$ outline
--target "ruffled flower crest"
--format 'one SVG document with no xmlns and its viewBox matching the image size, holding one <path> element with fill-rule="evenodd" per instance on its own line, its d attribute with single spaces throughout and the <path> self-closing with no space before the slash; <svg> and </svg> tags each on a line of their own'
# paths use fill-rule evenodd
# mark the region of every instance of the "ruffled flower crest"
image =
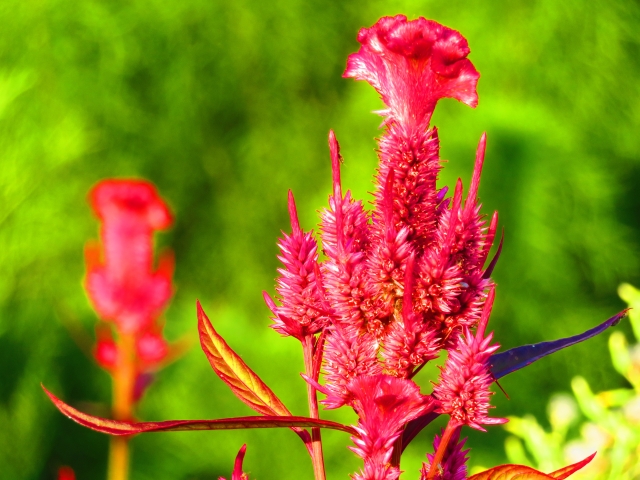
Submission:
<svg viewBox="0 0 640 480">
<path fill-rule="evenodd" d="M 403 14 L 393 17 L 383 17 L 373 27 L 360 29 L 358 40 L 362 45 L 358 53 L 350 55 L 344 76 L 367 81 L 379 92 L 388 108 L 382 113 L 390 119 L 406 125 L 427 127 L 438 99 L 446 97 L 454 98 L 472 107 L 476 107 L 478 98 L 476 90 L 479 74 L 467 57 L 470 51 L 466 40 L 456 31 L 424 18 L 410 21 Z"/>
</svg>

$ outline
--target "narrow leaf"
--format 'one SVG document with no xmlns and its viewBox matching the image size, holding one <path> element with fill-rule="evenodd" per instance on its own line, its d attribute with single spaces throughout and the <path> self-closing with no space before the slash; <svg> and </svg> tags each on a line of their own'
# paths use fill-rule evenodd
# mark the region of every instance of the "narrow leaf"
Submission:
<svg viewBox="0 0 640 480">
<path fill-rule="evenodd" d="M 581 461 L 558 470 L 549 474 L 552 478 L 556 479 L 561 480 L 565 479 L 588 464 L 595 457 L 596 453 L 594 452 L 593 454 Z"/>
<path fill-rule="evenodd" d="M 416 437 L 418 433 L 428 425 L 441 414 L 434 412 L 430 412 L 428 413 L 408 422 L 404 431 L 402 435 L 402 452 L 407 447 L 412 440 Z"/>
<path fill-rule="evenodd" d="M 566 338 L 557 340 L 518 347 L 502 352 L 494 354 L 490 357 L 491 371 L 495 378 L 498 379 L 508 374 L 527 366 L 536 361 L 569 346 L 576 344 L 595 336 L 612 326 L 616 325 L 627 313 L 628 309 L 621 312 L 599 325 L 581 334 Z"/>
<path fill-rule="evenodd" d="M 291 413 L 275 394 L 246 364 L 228 345 L 222 337 L 216 332 L 201 306 L 197 301 L 198 328 L 202 348 L 216 374 L 227 384 L 235 395 L 244 403 L 257 412 L 269 416 L 291 416 Z M 298 427 L 291 428 L 305 444 L 311 456 L 311 437 L 308 431 Z"/>
<path fill-rule="evenodd" d="M 601 333 L 610 327 L 615 325 L 628 313 L 627 309 L 610 318 L 601 324 L 581 334 L 566 338 L 553 341 L 518 347 L 502 352 L 494 354 L 490 357 L 491 371 L 496 380 L 524 367 L 544 357 L 569 346 L 582 342 Z M 431 412 L 408 422 L 403 435 L 402 445 L 403 451 L 418 433 L 440 415 Z"/>
<path fill-rule="evenodd" d="M 179 420 L 156 422 L 136 422 L 117 421 L 93 416 L 79 411 L 59 399 L 43 386 L 45 392 L 57 408 L 65 415 L 79 424 L 97 431 L 113 435 L 130 435 L 148 432 L 202 430 L 224 430 L 258 428 L 318 427 L 342 431 L 352 435 L 356 434 L 355 430 L 351 427 L 330 421 L 296 416 L 253 416 L 208 420 Z"/>
<path fill-rule="evenodd" d="M 498 246 L 497 250 L 494 256 L 489 265 L 483 274 L 483 278 L 486 279 L 490 278 L 491 275 L 500 257 L 502 251 L 504 238 L 504 228 L 503 230 L 500 242 Z"/>
<path fill-rule="evenodd" d="M 552 479 L 561 480 L 565 479 L 588 464 L 594 458 L 595 453 L 579 462 L 561 469 L 549 474 L 545 474 L 527 466 L 519 465 L 501 465 L 472 476 L 467 480 L 539 480 Z"/>
<path fill-rule="evenodd" d="M 467 480 L 547 480 L 555 478 L 526 466 L 517 465 L 502 465 L 472 476 Z"/>
<path fill-rule="evenodd" d="M 255 411 L 264 415 L 292 416 L 290 412 L 275 394 L 246 364 L 229 346 L 221 336 L 216 332 L 198 301 L 197 308 L 199 334 L 202 348 L 215 372 L 230 388 L 239 399 Z"/>
</svg>

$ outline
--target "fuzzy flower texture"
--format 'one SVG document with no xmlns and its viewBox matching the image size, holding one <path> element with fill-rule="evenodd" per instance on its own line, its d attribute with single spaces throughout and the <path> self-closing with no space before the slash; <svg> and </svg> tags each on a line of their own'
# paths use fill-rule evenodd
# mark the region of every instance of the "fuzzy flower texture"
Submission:
<svg viewBox="0 0 640 480">
<path fill-rule="evenodd" d="M 293 232 L 280 241 L 282 267 L 277 280 L 277 302 L 265 296 L 274 318 L 274 330 L 306 342 L 320 333 L 323 341 L 314 341 L 316 358 L 323 357 L 324 384 L 314 377 L 307 380 L 327 397 L 321 402 L 328 408 L 353 407 L 359 418 L 352 450 L 364 460 L 364 468 L 352 477 L 357 480 L 390 480 L 399 478 L 399 451 L 402 447 L 402 433 L 407 423 L 429 414 L 447 414 L 451 418 L 422 471 L 422 479 L 458 480 L 466 477 L 464 440 L 459 441 L 462 426 L 483 430 L 483 426 L 504 423 L 505 419 L 488 417 L 491 377 L 488 359 L 497 348 L 486 328 L 494 296 L 494 285 L 490 277 L 495 261 L 487 261 L 497 231 L 497 212 L 487 221 L 481 212 L 477 196 L 485 149 L 485 135 L 480 139 L 471 183 L 465 197 L 460 179 L 449 197 L 447 187 L 436 186 L 441 164 L 437 129 L 429 124 L 438 99 L 451 97 L 474 108 L 478 102 L 476 87 L 479 75 L 468 57 L 468 42 L 456 31 L 422 18 L 411 21 L 401 15 L 380 19 L 374 26 L 359 31 L 360 50 L 349 58 L 344 76 L 366 81 L 376 89 L 387 107 L 382 112 L 385 130 L 381 138 L 373 211 L 365 210 L 363 203 L 342 192 L 339 169 L 342 161 L 336 136 L 330 131 L 329 142 L 333 171 L 333 193 L 321 217 L 321 247 L 327 259 L 319 262 L 318 245 L 311 232 L 305 234 L 299 226 L 292 194 L 288 197 Z M 426 363 L 438 357 L 446 349 L 448 358 L 430 395 L 423 394 L 412 378 Z"/>
</svg>

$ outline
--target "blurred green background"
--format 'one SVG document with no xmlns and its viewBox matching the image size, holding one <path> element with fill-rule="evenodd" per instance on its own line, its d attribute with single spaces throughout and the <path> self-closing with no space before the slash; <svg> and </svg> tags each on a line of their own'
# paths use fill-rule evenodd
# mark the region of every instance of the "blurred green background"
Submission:
<svg viewBox="0 0 640 480">
<path fill-rule="evenodd" d="M 380 118 L 370 113 L 381 105 L 371 86 L 341 78 L 348 54 L 357 50 L 356 32 L 386 14 L 429 17 L 462 32 L 470 43 L 472 60 L 481 74 L 476 111 L 452 100 L 441 101 L 433 121 L 440 129 L 442 159 L 447 159 L 441 184 L 452 184 L 459 175 L 468 186 L 477 141 L 484 130 L 489 139 L 481 193 L 485 214 L 499 209 L 506 244 L 494 276 L 499 286 L 492 324 L 503 347 L 571 335 L 595 325 L 624 307 L 615 292 L 620 281 L 640 284 L 640 5 L 634 1 L 371 1 L 367 2 L 162 0 L 4 0 L 0 7 L 0 479 L 53 479 L 60 464 L 72 465 L 80 479 L 105 478 L 108 438 L 73 424 L 56 411 L 39 388 L 40 381 L 71 404 L 94 413 L 108 415 L 110 378 L 84 353 L 91 348 L 95 318 L 82 289 L 84 242 L 97 236 L 97 225 L 85 198 L 92 184 L 105 177 L 141 177 L 153 181 L 177 214 L 175 228 L 158 236 L 158 245 L 176 251 L 175 299 L 165 315 L 168 338 L 191 337 L 194 346 L 183 358 L 161 372 L 139 407 L 140 419 L 209 418 L 251 414 L 214 375 L 196 342 L 195 298 L 199 298 L 219 331 L 296 413 L 306 414 L 299 345 L 272 332 L 260 291 L 273 291 L 278 235 L 287 228 L 286 191 L 293 189 L 304 228 L 317 228 L 317 214 L 330 192 L 330 166 L 326 136 L 334 128 L 345 156 L 342 184 L 367 200 L 376 163 L 375 144 Z M 245 466 L 254 479 L 312 478 L 310 461 L 297 437 L 287 430 L 148 434 L 133 439 L 132 479 L 214 479 L 230 473 L 237 448 L 248 442 Z M 535 414 L 541 419 L 550 393 L 569 389 L 570 378 L 581 373 L 596 392 L 621 386 L 608 361 L 605 336 L 556 355 L 501 381 L 512 400 L 496 395 L 496 416 Z M 344 433 L 325 433 L 329 478 L 343 478 L 360 466 Z M 471 434 L 472 464 L 490 466 L 504 461 L 504 430 L 492 427 L 487 434 Z M 432 425 L 408 450 L 401 468 L 413 479 L 439 425 Z M 325 417 L 354 422 L 349 412 L 330 412 Z"/>
</svg>

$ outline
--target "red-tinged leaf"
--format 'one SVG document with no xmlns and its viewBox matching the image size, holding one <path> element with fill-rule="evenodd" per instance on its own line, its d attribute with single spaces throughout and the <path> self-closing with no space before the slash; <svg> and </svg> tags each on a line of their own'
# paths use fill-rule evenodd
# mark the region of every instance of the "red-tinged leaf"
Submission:
<svg viewBox="0 0 640 480">
<path fill-rule="evenodd" d="M 148 432 L 202 430 L 222 430 L 260 428 L 287 428 L 296 427 L 300 428 L 315 427 L 337 430 L 356 435 L 356 431 L 351 427 L 331 421 L 294 416 L 254 416 L 207 420 L 179 420 L 156 422 L 136 422 L 117 421 L 93 416 L 79 411 L 60 400 L 43 386 L 45 392 L 57 408 L 65 415 L 79 424 L 97 431 L 113 435 L 131 435 Z"/>
<path fill-rule="evenodd" d="M 239 399 L 255 411 L 264 415 L 283 416 L 291 416 L 290 412 L 275 394 L 246 364 L 228 345 L 222 337 L 216 332 L 198 301 L 197 308 L 199 334 L 202 348 L 215 372 L 230 388 Z"/>
<path fill-rule="evenodd" d="M 222 337 L 216 332 L 201 306 L 197 301 L 198 328 L 202 348 L 216 374 L 227 384 L 235 395 L 244 403 L 257 412 L 269 416 L 291 416 L 291 413 L 275 394 L 246 364 L 228 345 Z M 297 434 L 306 446 L 311 456 L 311 437 L 308 431 L 298 427 L 291 428 Z"/>
<path fill-rule="evenodd" d="M 596 453 L 594 452 L 593 454 L 581 461 L 558 470 L 549 474 L 553 479 L 561 480 L 565 479 L 588 464 L 595 457 Z"/>
<path fill-rule="evenodd" d="M 467 480 L 544 480 L 552 479 L 561 480 L 565 479 L 588 464 L 594 458 L 595 453 L 579 462 L 561 469 L 549 474 L 545 474 L 530 467 L 519 465 L 501 465 L 472 476 Z"/>
<path fill-rule="evenodd" d="M 546 480 L 553 479 L 553 477 L 526 466 L 518 465 L 502 465 L 472 476 L 467 480 Z"/>
<path fill-rule="evenodd" d="M 627 313 L 628 309 L 621 312 L 599 325 L 583 333 L 567 338 L 518 347 L 502 352 L 494 354 L 490 357 L 491 371 L 495 378 L 498 379 L 508 374 L 525 367 L 542 358 L 569 346 L 576 344 L 595 336 L 601 333 L 610 327 L 616 325 Z"/>
</svg>

